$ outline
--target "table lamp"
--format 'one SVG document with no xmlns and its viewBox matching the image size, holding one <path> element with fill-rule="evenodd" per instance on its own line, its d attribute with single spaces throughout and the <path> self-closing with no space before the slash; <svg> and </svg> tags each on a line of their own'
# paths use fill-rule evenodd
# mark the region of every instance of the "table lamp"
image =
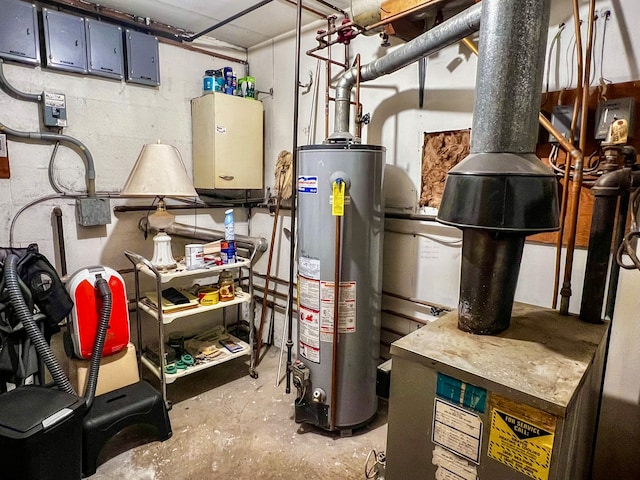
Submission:
<svg viewBox="0 0 640 480">
<path fill-rule="evenodd" d="M 176 267 L 176 262 L 172 256 L 171 245 L 171 239 L 165 231 L 174 221 L 174 216 L 167 212 L 164 197 L 198 197 L 192 182 L 187 174 L 179 152 L 174 146 L 158 143 L 144 145 L 132 170 L 121 192 L 121 196 L 138 197 L 159 197 L 157 210 L 147 218 L 149 226 L 157 229 L 158 233 L 153 237 L 154 251 L 151 263 L 160 270 L 167 270 Z"/>
</svg>

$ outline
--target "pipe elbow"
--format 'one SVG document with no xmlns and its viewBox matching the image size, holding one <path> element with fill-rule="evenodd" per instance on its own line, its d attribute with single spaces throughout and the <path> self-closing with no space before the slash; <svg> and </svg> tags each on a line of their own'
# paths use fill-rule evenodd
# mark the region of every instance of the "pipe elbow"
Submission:
<svg viewBox="0 0 640 480">
<path fill-rule="evenodd" d="M 605 174 L 596 180 L 591 190 L 594 196 L 618 196 L 630 188 L 632 171 L 628 168 L 625 168 L 613 171 Z"/>
</svg>

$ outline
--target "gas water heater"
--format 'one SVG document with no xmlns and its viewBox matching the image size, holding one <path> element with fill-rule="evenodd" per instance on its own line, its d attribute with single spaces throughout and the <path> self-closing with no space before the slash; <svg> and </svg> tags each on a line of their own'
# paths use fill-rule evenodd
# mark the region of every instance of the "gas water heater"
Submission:
<svg viewBox="0 0 640 480">
<path fill-rule="evenodd" d="M 380 318 L 382 275 L 382 245 L 384 214 L 382 183 L 385 148 L 380 146 L 364 145 L 346 141 L 319 145 L 302 146 L 299 150 L 298 209 L 300 221 L 298 235 L 298 360 L 292 365 L 293 383 L 297 390 L 294 421 L 312 424 L 327 430 L 349 430 L 367 423 L 374 416 L 377 409 L 376 384 L 376 368 L 379 358 Z M 337 319 L 338 330 L 334 335 L 334 323 Z M 336 300 L 336 279 L 340 287 Z"/>
</svg>

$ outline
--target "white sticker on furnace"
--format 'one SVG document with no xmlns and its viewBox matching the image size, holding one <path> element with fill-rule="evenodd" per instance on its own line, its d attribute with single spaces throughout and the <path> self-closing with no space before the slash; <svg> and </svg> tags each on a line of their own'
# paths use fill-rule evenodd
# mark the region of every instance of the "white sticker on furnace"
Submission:
<svg viewBox="0 0 640 480">
<path fill-rule="evenodd" d="M 316 311 L 320 311 L 320 281 L 307 278 L 300 275 L 298 277 L 298 293 L 299 305 Z"/>
<path fill-rule="evenodd" d="M 432 463 L 436 468 L 435 477 L 438 480 L 477 480 L 477 466 L 439 446 L 436 445 L 433 452 Z"/>
<path fill-rule="evenodd" d="M 436 398 L 434 404 L 433 426 L 432 433 L 432 441 L 456 454 L 469 460 L 477 464 L 479 463 L 482 438 L 482 430 L 483 426 L 482 421 L 479 416 L 461 408 L 443 401 L 443 400 Z"/>
</svg>

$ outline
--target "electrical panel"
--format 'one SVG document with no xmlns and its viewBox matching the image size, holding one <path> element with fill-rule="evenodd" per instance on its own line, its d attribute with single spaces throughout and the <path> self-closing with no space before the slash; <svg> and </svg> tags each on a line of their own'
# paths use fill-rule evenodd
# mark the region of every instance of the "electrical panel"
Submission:
<svg viewBox="0 0 640 480">
<path fill-rule="evenodd" d="M 0 45 L 0 57 L 6 59 L 36 65 L 40 64 L 39 45 L 39 36 L 37 10 L 34 4 L 16 0 L 0 0 Z"/>
<path fill-rule="evenodd" d="M 117 26 L 101 22 L 91 19 L 85 19 L 87 45 L 88 67 L 88 73 L 109 78 L 120 79 L 124 78 L 123 47 L 122 28 Z"/>
<path fill-rule="evenodd" d="M 615 99 L 597 103 L 596 118 L 594 137 L 597 140 L 605 140 L 611 125 L 615 120 L 625 119 L 628 123 L 628 127 L 629 137 L 633 136 L 635 107 L 635 100 L 630 97 L 625 98 Z"/>
<path fill-rule="evenodd" d="M 60 94 L 47 92 L 44 92 L 43 112 L 43 122 L 46 127 L 67 127 L 66 104 L 66 98 L 64 94 Z"/>
<path fill-rule="evenodd" d="M 128 29 L 125 30 L 126 48 L 126 59 L 127 63 L 126 80 L 133 83 L 137 83 L 145 85 L 160 86 L 159 55 L 158 38 L 154 36 L 145 34 Z"/>
<path fill-rule="evenodd" d="M 43 18 L 46 50 L 45 63 L 47 67 L 57 69 L 79 73 L 87 73 L 87 62 L 84 18 L 43 8 Z"/>
<path fill-rule="evenodd" d="M 574 107 L 573 105 L 555 105 L 552 110 L 551 123 L 566 139 L 570 139 L 571 124 L 573 119 Z M 578 120 L 576 123 L 576 127 L 574 131 L 574 137 L 573 141 L 577 141 L 579 139 L 580 131 L 580 126 L 579 122 L 580 114 L 580 110 L 578 113 Z M 550 133 L 549 138 L 549 142 L 556 143 L 556 139 Z"/>
</svg>

